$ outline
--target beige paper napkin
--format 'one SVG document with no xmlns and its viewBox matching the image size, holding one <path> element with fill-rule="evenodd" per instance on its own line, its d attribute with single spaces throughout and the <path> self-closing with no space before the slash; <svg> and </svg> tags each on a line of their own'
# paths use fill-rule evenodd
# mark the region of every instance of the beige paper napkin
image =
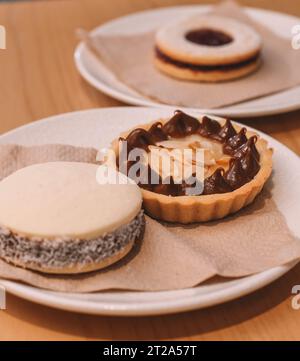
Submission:
<svg viewBox="0 0 300 361">
<path fill-rule="evenodd" d="M 224 220 L 183 227 L 178 225 L 163 225 L 147 216 L 146 228 L 144 239 L 138 242 L 130 254 L 119 262 L 103 270 L 81 275 L 69 276 L 44 274 L 16 267 L 0 260 L 0 278 L 18 280 L 42 288 L 59 291 L 70 292 L 90 292 L 109 289 L 122 289 L 155 291 L 185 288 L 194 286 L 216 275 L 228 277 L 241 277 L 292 261 L 300 257 L 300 241 L 293 237 L 282 214 L 280 213 L 271 197 L 271 190 L 266 189 L 256 200 L 253 205 Z M 78 161 L 95 163 L 96 157 L 96 149 L 85 148 L 62 145 L 46 145 L 31 147 L 27 147 L 15 145 L 0 145 L 0 180 L 16 170 L 29 164 L 51 161 Z"/>
<path fill-rule="evenodd" d="M 263 65 L 254 73 L 246 77 L 232 81 L 214 84 L 196 83 L 177 80 L 160 73 L 153 64 L 154 32 L 126 36 L 122 35 L 122 28 L 119 35 L 86 36 L 86 42 L 100 58 L 114 73 L 125 84 L 143 95 L 159 102 L 171 105 L 206 108 L 215 108 L 228 105 L 263 96 L 296 86 L 300 83 L 300 74 L 298 70 L 300 61 L 300 51 L 293 50 L 290 41 L 279 37 L 262 25 L 251 20 L 235 2 L 227 1 L 213 8 L 215 13 L 228 16 L 252 25 L 261 35 L 263 39 Z"/>
</svg>

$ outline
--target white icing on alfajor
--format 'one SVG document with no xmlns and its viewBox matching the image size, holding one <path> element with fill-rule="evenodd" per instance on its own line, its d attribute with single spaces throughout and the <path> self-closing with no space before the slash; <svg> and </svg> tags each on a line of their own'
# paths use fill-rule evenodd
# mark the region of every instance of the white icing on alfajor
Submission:
<svg viewBox="0 0 300 361">
<path fill-rule="evenodd" d="M 19 170 L 0 182 L 0 226 L 20 235 L 30 237 L 41 237 L 49 239 L 60 237 L 75 239 L 91 239 L 103 235 L 129 223 L 137 216 L 141 209 L 142 199 L 139 187 L 134 184 L 99 184 L 96 179 L 97 170 L 99 166 L 85 163 L 67 162 L 52 162 L 33 165 Z"/>
<path fill-rule="evenodd" d="M 196 65 L 225 65 L 240 62 L 248 59 L 259 51 L 262 45 L 262 41 L 260 35 L 253 29 L 249 26 L 233 19 L 228 18 L 215 15 L 207 15 L 199 14 L 198 16 L 190 17 L 180 21 L 174 21 L 164 26 L 157 31 L 156 36 L 156 46 L 166 55 L 175 60 Z M 186 39 L 186 33 L 201 29 L 209 29 L 223 32 L 231 37 L 232 41 L 227 44 L 219 46 L 211 46 L 194 43 Z"/>
</svg>

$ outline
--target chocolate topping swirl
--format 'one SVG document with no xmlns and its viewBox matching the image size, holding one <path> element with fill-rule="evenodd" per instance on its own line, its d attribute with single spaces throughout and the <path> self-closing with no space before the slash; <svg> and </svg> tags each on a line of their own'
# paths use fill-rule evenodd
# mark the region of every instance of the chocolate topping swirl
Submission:
<svg viewBox="0 0 300 361">
<path fill-rule="evenodd" d="M 257 136 L 252 136 L 242 145 L 239 148 L 238 147 L 234 153 L 234 157 L 239 158 L 244 157 L 247 153 L 251 152 L 258 162 L 260 158 L 260 156 L 255 145 L 255 144 L 257 140 Z"/>
<path fill-rule="evenodd" d="M 133 130 L 125 139 L 128 143 L 128 153 L 131 149 L 140 148 L 148 152 L 150 145 L 154 145 L 158 142 L 166 140 L 170 137 L 175 138 L 180 138 L 194 134 L 199 134 L 202 136 L 216 140 L 223 144 L 223 152 L 232 157 L 229 163 L 229 169 L 225 172 L 224 168 L 219 168 L 211 175 L 204 180 L 204 184 L 203 195 L 230 192 L 242 186 L 251 180 L 258 172 L 260 168 L 259 160 L 260 156 L 255 144 L 257 141 L 257 136 L 253 136 L 247 139 L 246 132 L 246 128 L 242 128 L 238 134 L 228 118 L 222 127 L 217 121 L 205 116 L 203 118 L 201 124 L 198 119 L 188 115 L 179 110 L 177 110 L 172 118 L 163 125 L 159 122 L 154 123 L 148 131 L 141 128 Z M 170 184 L 163 184 L 161 177 L 157 175 L 158 184 L 141 184 L 138 182 L 141 187 L 163 195 L 178 196 L 185 195 L 186 187 L 191 186 L 184 183 L 180 184 L 174 183 L 172 176 L 170 179 Z M 150 167 L 150 174 L 154 171 Z M 133 165 L 128 163 L 128 168 Z"/>
<path fill-rule="evenodd" d="M 212 119 L 206 116 L 204 116 L 202 120 L 201 126 L 199 128 L 199 134 L 205 137 L 208 137 L 219 140 L 221 139 L 219 134 L 221 130 L 221 126 L 218 121 Z"/>
<path fill-rule="evenodd" d="M 180 196 L 185 195 L 183 184 L 178 184 L 174 183 L 173 177 L 171 177 L 170 176 L 169 181 L 165 180 L 167 184 L 161 183 L 153 187 L 153 191 L 157 193 L 166 195 L 171 196 Z"/>
<path fill-rule="evenodd" d="M 228 170 L 225 174 L 225 179 L 228 184 L 233 188 L 231 189 L 236 189 L 240 187 L 249 181 L 249 177 L 247 173 L 244 170 L 241 163 L 241 159 L 237 158 L 232 158 L 230 161 L 229 169 Z"/>
<path fill-rule="evenodd" d="M 223 141 L 227 141 L 231 138 L 235 136 L 237 133 L 232 124 L 230 120 L 228 119 L 226 119 L 226 121 L 224 125 L 219 132 L 219 136 Z"/>
<path fill-rule="evenodd" d="M 245 156 L 240 158 L 240 160 L 244 173 L 249 177 L 247 178 L 252 179 L 258 172 L 260 168 L 260 167 L 259 163 L 257 159 L 251 151 L 248 151 L 245 155 Z"/>
<path fill-rule="evenodd" d="M 155 139 L 153 135 L 148 131 L 145 131 L 147 130 L 140 128 L 136 128 L 138 129 L 133 130 L 127 137 L 126 139 L 128 147 L 128 151 L 129 150 L 136 148 L 140 148 L 146 151 L 149 151 L 149 145 L 155 145 Z"/>
<path fill-rule="evenodd" d="M 246 132 L 247 132 L 246 128 L 243 127 L 237 134 L 229 138 L 223 146 L 223 150 L 225 154 L 233 155 L 236 149 L 243 145 L 243 144 L 247 142 Z"/>
<path fill-rule="evenodd" d="M 186 114 L 179 110 L 176 110 L 174 116 L 164 125 L 162 129 L 165 134 L 174 138 L 179 138 L 193 134 L 196 132 L 200 125 L 198 119 L 197 119 Z"/>
<path fill-rule="evenodd" d="M 148 132 L 150 133 L 155 141 L 156 142 L 167 140 L 168 138 L 167 134 L 162 130 L 162 123 L 160 122 L 155 122 L 150 128 Z"/>
<path fill-rule="evenodd" d="M 203 194 L 208 195 L 208 194 L 223 193 L 230 192 L 233 190 L 231 186 L 226 181 L 224 177 L 224 173 L 225 173 L 223 168 L 218 168 L 213 174 L 205 179 L 204 183 L 204 187 Z"/>
</svg>

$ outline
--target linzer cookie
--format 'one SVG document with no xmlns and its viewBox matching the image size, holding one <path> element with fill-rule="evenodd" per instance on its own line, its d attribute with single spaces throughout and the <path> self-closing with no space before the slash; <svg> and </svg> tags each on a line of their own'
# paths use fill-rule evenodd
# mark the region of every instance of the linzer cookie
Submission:
<svg viewBox="0 0 300 361">
<path fill-rule="evenodd" d="M 256 70 L 261 62 L 261 58 L 260 54 L 262 45 L 262 41 L 260 35 L 253 29 L 249 26 L 238 21 L 225 17 L 214 15 L 200 15 L 195 17 L 186 19 L 182 21 L 173 22 L 159 29 L 156 34 L 155 44 L 155 63 L 158 69 L 167 74 L 173 77 L 185 80 L 211 82 L 226 81 L 244 76 Z"/>
<path fill-rule="evenodd" d="M 93 164 L 74 162 L 50 162 L 26 167 L 15 172 L 0 182 L 0 257 L 6 261 L 22 267 L 49 273 L 69 274 L 86 272 L 100 269 L 118 261 L 130 251 L 136 239 L 143 235 L 144 225 L 144 217 L 141 208 L 142 199 L 140 189 L 132 182 L 124 184 L 103 184 L 96 178 L 98 166 Z"/>
<path fill-rule="evenodd" d="M 235 125 L 228 119 L 216 120 L 207 116 L 196 118 L 177 110 L 174 116 L 169 119 L 161 119 L 150 124 L 142 125 L 122 135 L 119 140 L 113 142 L 113 149 L 118 155 L 116 164 L 120 171 L 124 172 L 134 179 L 142 189 L 144 205 L 146 212 L 155 218 L 166 221 L 186 223 L 207 221 L 222 218 L 241 209 L 252 202 L 262 189 L 272 170 L 272 150 L 268 148 L 266 141 L 245 128 L 241 128 Z M 168 154 L 173 158 L 172 165 L 165 170 L 163 166 Z M 190 157 L 181 157 L 177 150 L 190 150 Z M 143 151 L 138 158 L 132 155 L 131 150 L 139 149 Z M 187 173 L 181 172 L 181 177 L 177 175 L 187 165 L 191 165 L 191 171 Z M 156 162 L 154 155 L 160 151 L 161 159 Z M 199 169 L 202 178 L 195 177 Z M 202 158 L 196 158 L 201 151 Z M 137 168 L 139 162 L 144 166 Z M 124 158 L 124 148 L 127 154 Z"/>
</svg>

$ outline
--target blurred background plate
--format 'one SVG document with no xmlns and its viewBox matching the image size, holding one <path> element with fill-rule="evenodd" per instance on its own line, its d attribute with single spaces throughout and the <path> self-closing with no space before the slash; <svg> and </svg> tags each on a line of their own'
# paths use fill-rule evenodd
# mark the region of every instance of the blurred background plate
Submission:
<svg viewBox="0 0 300 361">
<path fill-rule="evenodd" d="M 78 70 L 84 79 L 97 89 L 110 96 L 129 104 L 144 106 L 152 106 L 166 108 L 168 105 L 161 104 L 144 97 L 120 82 L 108 68 L 81 42 L 75 50 L 74 58 Z M 185 17 L 196 12 L 204 13 L 210 10 L 211 6 L 177 6 L 145 11 L 118 18 L 102 25 L 92 31 L 92 35 L 103 34 L 133 34 L 145 31 L 153 30 L 170 19 Z M 215 109 L 184 108 L 190 110 L 206 113 L 210 113 L 235 117 L 250 117 L 268 115 L 290 111 L 300 108 L 300 86 L 254 100 L 244 102 L 236 105 Z M 300 23 L 300 19 L 292 16 L 276 12 L 252 8 L 246 8 L 247 14 L 252 17 L 255 21 L 260 22 L 269 28 L 277 34 L 291 40 L 291 30 L 293 26 Z"/>
</svg>

